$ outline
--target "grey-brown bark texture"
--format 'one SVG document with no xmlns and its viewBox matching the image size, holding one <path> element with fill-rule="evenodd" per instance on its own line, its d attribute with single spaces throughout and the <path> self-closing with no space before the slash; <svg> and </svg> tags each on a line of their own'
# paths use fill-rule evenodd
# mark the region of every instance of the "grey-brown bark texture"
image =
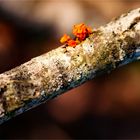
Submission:
<svg viewBox="0 0 140 140">
<path fill-rule="evenodd" d="M 100 74 L 110 71 L 122 65 L 129 63 L 138 59 L 140 55 L 139 51 L 140 43 L 140 9 L 136 9 L 115 19 L 105 26 L 102 26 L 94 31 L 86 40 L 82 42 L 74 48 L 69 46 L 63 45 L 58 48 L 40 56 L 35 58 L 24 64 L 0 75 L 0 124 L 14 116 L 21 113 L 46 101 L 67 91 L 68 90 L 80 85 L 88 80 L 93 78 Z"/>
</svg>

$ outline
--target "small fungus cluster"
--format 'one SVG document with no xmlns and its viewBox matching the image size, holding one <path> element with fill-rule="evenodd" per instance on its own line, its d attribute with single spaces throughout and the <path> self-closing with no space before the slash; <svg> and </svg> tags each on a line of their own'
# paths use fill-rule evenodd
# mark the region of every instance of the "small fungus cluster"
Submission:
<svg viewBox="0 0 140 140">
<path fill-rule="evenodd" d="M 73 26 L 73 30 L 72 31 L 75 37 L 75 39 L 71 39 L 70 36 L 69 36 L 66 34 L 63 35 L 60 40 L 61 43 L 64 43 L 69 46 L 74 47 L 84 40 L 85 40 L 85 38 L 89 36 L 92 32 L 92 29 L 84 24 L 85 23 L 80 23 L 82 24 L 78 24 Z"/>
</svg>

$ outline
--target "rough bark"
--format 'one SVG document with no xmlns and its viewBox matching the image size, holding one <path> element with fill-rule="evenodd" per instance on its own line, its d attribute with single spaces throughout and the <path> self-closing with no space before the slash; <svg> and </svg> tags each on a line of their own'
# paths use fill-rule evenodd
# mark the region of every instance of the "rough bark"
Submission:
<svg viewBox="0 0 140 140">
<path fill-rule="evenodd" d="M 103 73 L 108 72 L 116 68 L 139 59 L 140 57 L 140 9 L 136 9 L 115 19 L 105 26 L 102 26 L 94 31 L 86 40 L 82 42 L 74 48 L 69 46 L 63 45 L 58 48 L 40 56 L 32 59 L 28 62 L 22 65 L 0 75 L 0 124 L 7 120 L 32 108 L 67 91 L 80 85 L 88 80 L 93 78 Z"/>
</svg>

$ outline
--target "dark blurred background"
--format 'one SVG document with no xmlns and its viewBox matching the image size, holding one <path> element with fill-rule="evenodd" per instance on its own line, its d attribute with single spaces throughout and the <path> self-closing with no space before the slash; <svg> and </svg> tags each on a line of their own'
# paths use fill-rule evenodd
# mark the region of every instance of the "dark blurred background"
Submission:
<svg viewBox="0 0 140 140">
<path fill-rule="evenodd" d="M 140 62 L 136 62 L 113 71 L 109 74 L 106 74 L 88 82 L 83 85 L 68 92 L 52 100 L 21 115 L 16 117 L 0 126 L 0 138 L 2 139 L 6 138 L 15 139 L 49 139 L 53 138 L 61 139 L 92 138 L 140 138 Z M 65 33 L 71 33 L 72 25 L 83 22 L 88 25 L 94 28 L 105 24 L 115 17 L 132 9 L 140 7 L 140 0 L 0 0 L 0 71 L 1 73 L 25 62 L 36 56 L 40 55 L 61 45 L 59 42 L 59 38 Z"/>
</svg>

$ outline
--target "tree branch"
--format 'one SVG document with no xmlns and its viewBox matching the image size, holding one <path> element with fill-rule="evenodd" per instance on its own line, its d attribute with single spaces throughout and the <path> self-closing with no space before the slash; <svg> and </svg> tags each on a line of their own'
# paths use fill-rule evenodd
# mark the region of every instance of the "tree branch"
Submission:
<svg viewBox="0 0 140 140">
<path fill-rule="evenodd" d="M 93 31 L 93 33 L 84 41 L 75 47 L 74 48 L 69 46 L 63 45 L 58 48 L 40 56 L 35 58 L 24 64 L 0 75 L 0 124 L 7 120 L 32 108 L 69 90 L 76 87 L 89 80 L 103 73 L 109 72 L 114 69 L 121 66 L 134 61 L 138 60 L 140 57 L 140 9 L 136 9 L 123 15 L 107 24 L 106 26 L 102 26 L 99 28 Z"/>
</svg>

